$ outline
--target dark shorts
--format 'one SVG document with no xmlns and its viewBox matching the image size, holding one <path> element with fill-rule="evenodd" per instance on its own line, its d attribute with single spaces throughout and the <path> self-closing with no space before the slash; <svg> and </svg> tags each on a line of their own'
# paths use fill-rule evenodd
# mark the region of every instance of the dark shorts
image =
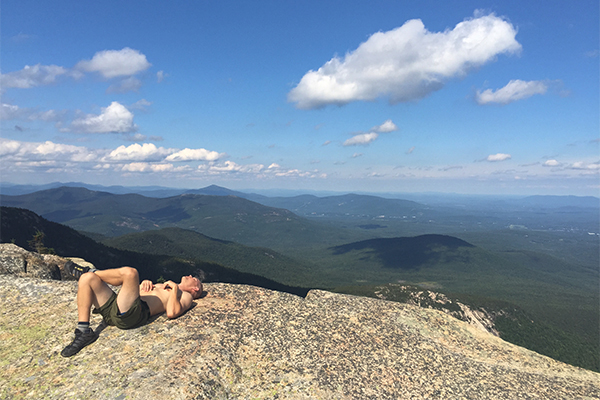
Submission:
<svg viewBox="0 0 600 400">
<path fill-rule="evenodd" d="M 145 302 L 138 297 L 129 310 L 122 314 L 119 311 L 117 303 L 117 296 L 113 291 L 113 293 L 109 300 L 102 306 L 98 309 L 93 310 L 93 314 L 101 314 L 106 324 L 115 326 L 121 329 L 131 329 L 136 328 L 146 323 L 150 317 L 150 310 L 146 302 Z"/>
</svg>

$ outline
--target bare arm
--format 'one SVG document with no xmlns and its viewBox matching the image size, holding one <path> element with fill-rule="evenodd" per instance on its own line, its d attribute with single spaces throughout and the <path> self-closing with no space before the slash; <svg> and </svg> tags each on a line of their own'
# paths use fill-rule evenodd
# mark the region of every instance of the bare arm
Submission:
<svg viewBox="0 0 600 400">
<path fill-rule="evenodd" d="M 170 291 L 166 306 L 166 312 L 167 318 L 172 319 L 176 318 L 181 315 L 191 307 L 192 301 L 191 295 L 187 292 L 183 292 L 179 289 L 177 284 L 171 281 L 167 281 L 164 286 L 166 290 L 169 287 Z"/>
</svg>

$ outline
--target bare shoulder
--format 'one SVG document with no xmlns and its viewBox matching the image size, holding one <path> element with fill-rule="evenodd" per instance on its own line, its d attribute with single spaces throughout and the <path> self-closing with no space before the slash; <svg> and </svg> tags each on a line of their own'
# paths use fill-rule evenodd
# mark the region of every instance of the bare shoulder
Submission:
<svg viewBox="0 0 600 400">
<path fill-rule="evenodd" d="M 180 302 L 183 308 L 187 310 L 188 309 L 190 308 L 193 302 L 193 298 L 191 294 L 190 293 L 186 291 L 182 291 Z"/>
</svg>

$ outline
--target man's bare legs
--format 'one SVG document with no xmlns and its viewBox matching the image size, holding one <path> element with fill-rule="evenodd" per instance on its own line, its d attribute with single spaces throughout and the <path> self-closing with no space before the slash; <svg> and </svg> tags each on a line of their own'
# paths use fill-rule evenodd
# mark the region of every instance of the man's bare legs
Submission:
<svg viewBox="0 0 600 400">
<path fill-rule="evenodd" d="M 72 343 L 62 350 L 61 355 L 65 357 L 70 357 L 74 355 L 84 347 L 92 343 L 98 338 L 98 334 L 91 330 L 89 326 L 91 309 L 92 305 L 99 308 L 105 304 L 110 299 L 113 294 L 112 289 L 107 285 L 122 286 L 116 300 L 119 311 L 123 314 L 130 309 L 134 302 L 139 296 L 139 276 L 136 269 L 128 267 L 106 270 L 97 270 L 94 272 L 86 272 L 79 276 L 77 297 L 78 315 L 78 325 L 75 331 L 75 337 Z"/>
<path fill-rule="evenodd" d="M 79 321 L 84 322 L 89 322 L 91 307 L 93 304 L 98 309 L 109 300 L 113 292 L 107 284 L 115 286 L 121 286 L 117 299 L 117 304 L 120 312 L 124 313 L 129 310 L 133 303 L 139 296 L 139 276 L 136 269 L 129 267 L 122 267 L 122 268 L 103 270 L 98 270 L 94 272 L 87 272 L 80 277 L 77 298 Z"/>
</svg>

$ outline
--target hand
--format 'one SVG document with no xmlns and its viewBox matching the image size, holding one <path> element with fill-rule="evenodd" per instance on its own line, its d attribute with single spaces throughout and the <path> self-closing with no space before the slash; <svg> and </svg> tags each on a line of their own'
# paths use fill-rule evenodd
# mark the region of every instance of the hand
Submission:
<svg viewBox="0 0 600 400">
<path fill-rule="evenodd" d="M 154 286 L 154 284 L 149 280 L 145 280 L 141 282 L 141 290 L 144 292 L 148 292 L 153 290 Z"/>
<path fill-rule="evenodd" d="M 164 283 L 164 289 L 172 289 L 176 290 L 178 289 L 178 285 L 174 282 L 170 280 Z"/>
</svg>

